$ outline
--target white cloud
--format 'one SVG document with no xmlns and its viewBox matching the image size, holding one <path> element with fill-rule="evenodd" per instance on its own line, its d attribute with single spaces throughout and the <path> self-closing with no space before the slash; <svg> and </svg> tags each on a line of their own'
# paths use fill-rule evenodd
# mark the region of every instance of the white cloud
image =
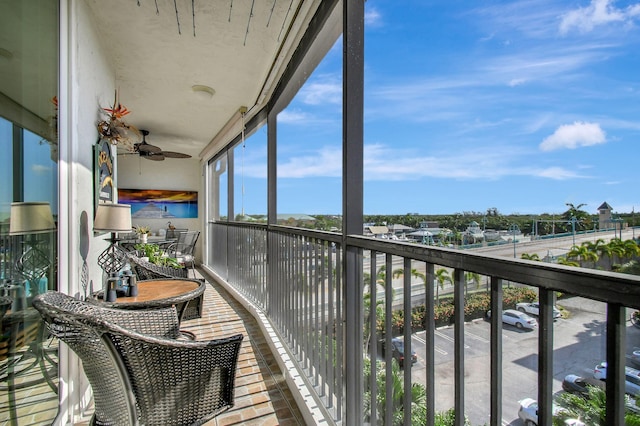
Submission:
<svg viewBox="0 0 640 426">
<path fill-rule="evenodd" d="M 627 9 L 627 12 L 628 16 L 633 17 L 635 17 L 640 16 L 640 4 L 636 4 L 636 5 L 629 6 Z"/>
<path fill-rule="evenodd" d="M 49 166 L 38 164 L 34 164 L 31 166 L 31 170 L 34 174 L 39 175 L 46 175 L 51 173 L 52 168 Z"/>
<path fill-rule="evenodd" d="M 277 174 L 279 178 L 298 178 L 321 177 L 340 177 L 342 174 L 342 152 L 340 148 L 330 147 L 323 147 L 322 149 L 304 155 L 291 157 L 284 163 L 278 164 Z"/>
<path fill-rule="evenodd" d="M 568 170 L 560 167 L 550 167 L 545 169 L 541 169 L 537 171 L 537 176 L 540 177 L 552 179 L 557 180 L 564 180 L 572 178 L 577 178 L 584 177 L 577 174 L 573 171 Z"/>
<path fill-rule="evenodd" d="M 382 16 L 376 8 L 372 7 L 365 7 L 365 26 L 368 27 L 374 26 L 377 27 L 382 26 Z"/>
<path fill-rule="evenodd" d="M 543 151 L 551 151 L 564 148 L 569 149 L 606 143 L 606 135 L 598 123 L 576 122 L 572 124 L 562 125 L 550 136 L 543 140 L 539 147 Z"/>
<path fill-rule="evenodd" d="M 306 104 L 312 105 L 335 104 L 341 104 L 342 100 L 342 90 L 341 79 L 334 76 L 324 75 L 326 76 L 321 76 L 314 81 L 308 82 L 301 90 L 299 94 L 301 100 Z"/>
<path fill-rule="evenodd" d="M 561 34 L 565 34 L 575 28 L 578 32 L 585 33 L 592 31 L 595 27 L 617 22 L 624 22 L 629 21 L 640 15 L 640 4 L 628 6 L 626 10 L 616 8 L 613 4 L 615 0 L 592 0 L 589 6 L 573 10 L 563 15 L 559 29 Z"/>
<path fill-rule="evenodd" d="M 512 87 L 518 86 L 524 84 L 527 80 L 524 78 L 517 78 L 510 80 L 508 84 L 511 88 Z"/>
<path fill-rule="evenodd" d="M 285 123 L 295 123 L 306 122 L 309 118 L 308 114 L 300 111 L 284 110 L 278 114 L 278 122 Z"/>
<path fill-rule="evenodd" d="M 557 180 L 585 178 L 573 170 L 568 170 L 561 167 L 537 168 L 526 165 L 518 165 L 518 155 L 504 151 L 490 153 L 485 150 L 467 150 L 461 153 L 449 154 L 437 153 L 433 155 L 421 156 L 411 149 L 400 149 L 381 144 L 365 144 L 364 157 L 365 181 L 414 181 L 426 178 L 466 180 L 495 180 L 511 176 L 525 176 Z M 317 177 L 338 178 L 342 176 L 342 154 L 339 147 L 327 146 L 315 151 L 311 151 L 301 155 L 290 157 L 286 162 L 278 164 L 278 178 L 300 179 Z"/>
</svg>

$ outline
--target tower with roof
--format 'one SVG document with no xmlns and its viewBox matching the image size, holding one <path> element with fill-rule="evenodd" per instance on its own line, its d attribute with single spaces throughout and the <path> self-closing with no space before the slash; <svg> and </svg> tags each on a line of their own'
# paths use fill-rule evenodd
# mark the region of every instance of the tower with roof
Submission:
<svg viewBox="0 0 640 426">
<path fill-rule="evenodd" d="M 601 230 L 608 229 L 612 227 L 612 207 L 605 201 L 598 207 L 599 219 L 599 229 Z"/>
</svg>

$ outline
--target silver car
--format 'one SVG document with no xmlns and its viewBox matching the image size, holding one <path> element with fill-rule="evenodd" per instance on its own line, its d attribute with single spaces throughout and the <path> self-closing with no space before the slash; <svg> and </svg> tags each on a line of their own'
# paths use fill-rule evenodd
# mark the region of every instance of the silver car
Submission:
<svg viewBox="0 0 640 426">
<path fill-rule="evenodd" d="M 525 313 L 515 310 L 509 309 L 503 311 L 503 315 L 502 322 L 508 324 L 513 325 L 520 329 L 526 328 L 529 329 L 534 329 L 537 325 L 537 320 Z"/>
<path fill-rule="evenodd" d="M 640 370 L 635 369 L 630 367 L 625 367 L 625 392 L 630 395 L 634 396 L 640 394 Z M 600 380 L 605 381 L 607 376 L 607 362 L 605 361 L 597 365 L 594 369 L 593 377 Z"/>
<path fill-rule="evenodd" d="M 516 308 L 518 310 L 525 313 L 534 315 L 539 316 L 539 302 L 530 302 L 532 303 L 524 302 L 520 302 L 522 303 L 517 303 Z M 553 318 L 556 319 L 563 317 L 561 311 L 555 306 L 553 306 Z"/>
<path fill-rule="evenodd" d="M 537 323 L 536 319 L 532 317 L 525 313 L 512 309 L 508 309 L 503 311 L 502 318 L 502 322 L 516 327 L 519 329 L 528 329 L 532 330 L 537 327 Z M 491 318 L 491 311 L 487 311 L 487 318 Z"/>
</svg>

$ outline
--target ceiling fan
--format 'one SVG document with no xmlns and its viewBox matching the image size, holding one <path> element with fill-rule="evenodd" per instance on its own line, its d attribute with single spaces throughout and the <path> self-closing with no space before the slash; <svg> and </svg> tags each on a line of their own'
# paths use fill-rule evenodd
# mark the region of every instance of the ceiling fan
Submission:
<svg viewBox="0 0 640 426">
<path fill-rule="evenodd" d="M 169 151 L 163 151 L 160 147 L 150 144 L 146 142 L 146 137 L 150 132 L 147 130 L 140 130 L 143 136 L 142 142 L 133 145 L 133 154 L 137 154 L 141 157 L 149 160 L 158 161 L 162 161 L 166 158 L 176 158 L 181 159 L 186 158 L 190 158 L 193 156 L 186 154 L 177 152 Z"/>
</svg>

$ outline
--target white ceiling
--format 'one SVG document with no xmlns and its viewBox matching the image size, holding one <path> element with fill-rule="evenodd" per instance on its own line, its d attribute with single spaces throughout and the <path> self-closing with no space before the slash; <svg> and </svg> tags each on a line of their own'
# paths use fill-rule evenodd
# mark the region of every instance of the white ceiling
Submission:
<svg viewBox="0 0 640 426">
<path fill-rule="evenodd" d="M 120 102 L 132 112 L 123 119 L 126 123 L 150 132 L 147 141 L 165 150 L 185 152 L 196 157 L 241 107 L 249 108 L 248 118 L 259 110 L 268 98 L 320 1 L 287 0 L 96 0 L 84 0 L 94 17 L 94 22 L 115 71 L 115 85 L 119 92 Z M 8 83 L 20 81 L 26 70 L 39 68 L 41 59 L 24 50 L 26 36 L 33 39 L 31 47 L 58 42 L 50 38 L 52 22 L 38 22 L 38 8 L 55 2 L 10 2 L 1 8 L 5 30 L 0 40 L 0 71 L 3 77 L 0 82 L 0 102 L 14 102 L 46 121 L 53 111 L 50 99 L 55 92 L 56 80 L 39 83 L 29 87 Z M 215 89 L 215 95 L 204 100 L 191 90 L 193 85 L 205 85 Z M 24 26 L 24 19 L 34 20 L 32 36 L 10 26 Z M 42 52 L 56 52 L 55 47 L 48 46 Z M 53 56 L 47 63 L 56 64 Z"/>
<path fill-rule="evenodd" d="M 167 150 L 179 151 L 197 156 L 236 112 L 245 105 L 253 113 L 258 111 L 257 103 L 263 102 L 276 83 L 274 75 L 282 72 L 282 66 L 289 57 L 313 11 L 320 2 L 299 0 L 230 0 L 222 1 L 160 0 L 156 2 L 148 0 L 86 0 L 95 17 L 95 24 L 114 64 L 121 103 L 133 112 L 124 121 L 138 128 L 151 131 L 146 141 Z M 209 99 L 199 97 L 192 89 L 192 85 L 205 85 L 215 89 L 215 94 Z"/>
</svg>

